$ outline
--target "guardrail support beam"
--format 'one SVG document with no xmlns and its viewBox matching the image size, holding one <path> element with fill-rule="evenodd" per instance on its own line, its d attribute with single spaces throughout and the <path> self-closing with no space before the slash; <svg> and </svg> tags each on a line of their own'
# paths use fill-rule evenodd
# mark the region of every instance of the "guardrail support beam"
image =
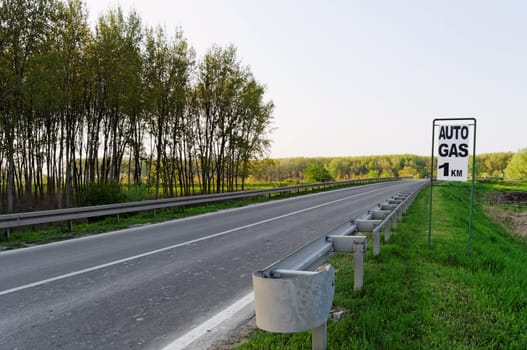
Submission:
<svg viewBox="0 0 527 350">
<path fill-rule="evenodd" d="M 312 349 L 315 350 L 326 350 L 327 348 L 327 322 L 326 322 L 318 327 L 312 329 Z"/>
<path fill-rule="evenodd" d="M 390 231 L 391 225 L 390 220 L 388 220 L 386 221 L 384 229 L 385 229 L 384 240 L 386 242 L 388 242 L 390 238 Z"/>
<path fill-rule="evenodd" d="M 366 241 L 363 243 L 355 243 L 354 246 L 354 290 L 361 290 L 363 286 L 364 276 L 364 254 L 366 250 Z"/>
<path fill-rule="evenodd" d="M 373 248 L 373 255 L 377 257 L 380 253 L 380 235 L 379 230 L 375 229 L 382 221 L 380 220 L 356 220 L 357 227 L 359 232 L 372 232 Z"/>
<path fill-rule="evenodd" d="M 364 255 L 367 250 L 367 240 L 366 236 L 350 236 L 332 235 L 328 235 L 327 240 L 332 242 L 333 246 L 333 250 L 336 252 L 352 252 L 354 255 L 354 290 L 358 290 L 362 289 L 363 285 L 364 265 Z"/>
<path fill-rule="evenodd" d="M 377 230 L 376 230 L 372 232 L 373 248 L 373 256 L 379 256 L 380 252 L 380 232 Z"/>
</svg>

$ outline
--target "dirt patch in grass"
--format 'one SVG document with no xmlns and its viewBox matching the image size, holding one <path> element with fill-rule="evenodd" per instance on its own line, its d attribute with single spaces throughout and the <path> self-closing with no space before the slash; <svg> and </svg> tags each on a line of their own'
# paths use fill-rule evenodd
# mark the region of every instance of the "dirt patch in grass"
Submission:
<svg viewBox="0 0 527 350">
<path fill-rule="evenodd" d="M 493 192 L 488 194 L 486 200 L 487 202 L 497 204 L 523 204 L 527 205 L 527 191 L 505 191 L 503 192 Z"/>
<path fill-rule="evenodd" d="M 493 192 L 486 195 L 485 198 L 483 207 L 486 213 L 496 222 L 504 226 L 517 235 L 523 240 L 527 240 L 527 191 L 508 191 L 504 192 Z"/>
</svg>

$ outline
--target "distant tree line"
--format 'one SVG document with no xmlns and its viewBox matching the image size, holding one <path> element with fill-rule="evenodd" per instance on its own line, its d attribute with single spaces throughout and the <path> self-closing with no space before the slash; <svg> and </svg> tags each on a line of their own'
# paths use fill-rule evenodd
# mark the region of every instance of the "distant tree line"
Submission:
<svg viewBox="0 0 527 350">
<path fill-rule="evenodd" d="M 79 205 L 93 188 L 103 189 L 124 184 L 154 188 L 155 197 L 193 194 L 196 188 L 202 193 L 221 192 L 242 188 L 249 173 L 250 161 L 262 156 L 269 147 L 268 135 L 274 104 L 264 99 L 265 87 L 256 80 L 248 66 L 243 65 L 238 58 L 234 47 L 211 47 L 200 60 L 180 31 L 169 37 L 162 28 L 144 28 L 139 16 L 133 11 L 126 15 L 118 8 L 109 10 L 99 18 L 93 31 L 88 25 L 86 9 L 81 0 L 1 0 L 0 5 L 0 212 L 11 212 L 33 206 L 57 208 Z"/>
<path fill-rule="evenodd" d="M 268 182 L 322 182 L 336 180 L 347 180 L 376 177 L 401 177 L 424 178 L 430 175 L 430 156 L 406 155 L 387 155 L 348 157 L 299 158 L 266 159 L 252 162 L 251 181 Z M 503 178 L 514 153 L 508 152 L 506 153 L 489 153 L 476 156 L 476 177 L 495 178 Z M 469 157 L 469 170 L 472 166 L 472 157 Z"/>
<path fill-rule="evenodd" d="M 336 157 L 302 158 L 304 157 L 260 160 L 252 162 L 253 168 L 251 180 L 266 182 L 300 182 L 342 180 L 349 180 L 362 178 L 408 176 L 418 178 L 426 177 L 430 170 L 430 157 L 411 155 L 380 155 L 378 156 Z"/>
</svg>

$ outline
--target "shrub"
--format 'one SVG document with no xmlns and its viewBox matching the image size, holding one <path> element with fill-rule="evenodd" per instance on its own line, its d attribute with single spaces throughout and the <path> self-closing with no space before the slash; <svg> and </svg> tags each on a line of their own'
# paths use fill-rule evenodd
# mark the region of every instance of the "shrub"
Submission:
<svg viewBox="0 0 527 350">
<path fill-rule="evenodd" d="M 91 184 L 84 187 L 84 189 L 80 191 L 78 202 L 80 206 L 90 206 L 123 202 L 124 196 L 119 185 L 115 183 L 103 183 L 99 184 Z"/>
</svg>

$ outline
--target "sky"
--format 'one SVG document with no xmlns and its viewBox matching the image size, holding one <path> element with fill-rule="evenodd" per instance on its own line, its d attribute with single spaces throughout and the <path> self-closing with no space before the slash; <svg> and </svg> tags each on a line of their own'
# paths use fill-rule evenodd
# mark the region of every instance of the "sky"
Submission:
<svg viewBox="0 0 527 350">
<path fill-rule="evenodd" d="M 477 118 L 476 153 L 517 151 L 527 146 L 527 1 L 375 0 L 352 1 L 269 0 L 263 1 L 237 0 L 85 0 L 92 24 L 100 14 L 118 5 L 126 12 L 134 8 L 147 26 L 163 26 L 169 34 L 180 28 L 200 58 L 213 45 L 226 46 L 235 45 L 240 60 L 250 67 L 256 79 L 267 87 L 266 98 L 274 102 L 272 144 L 269 156 L 273 158 L 294 157 L 378 155 L 383 154 L 409 154 L 430 155 L 432 142 L 432 124 L 434 118 L 471 117 Z"/>
</svg>

